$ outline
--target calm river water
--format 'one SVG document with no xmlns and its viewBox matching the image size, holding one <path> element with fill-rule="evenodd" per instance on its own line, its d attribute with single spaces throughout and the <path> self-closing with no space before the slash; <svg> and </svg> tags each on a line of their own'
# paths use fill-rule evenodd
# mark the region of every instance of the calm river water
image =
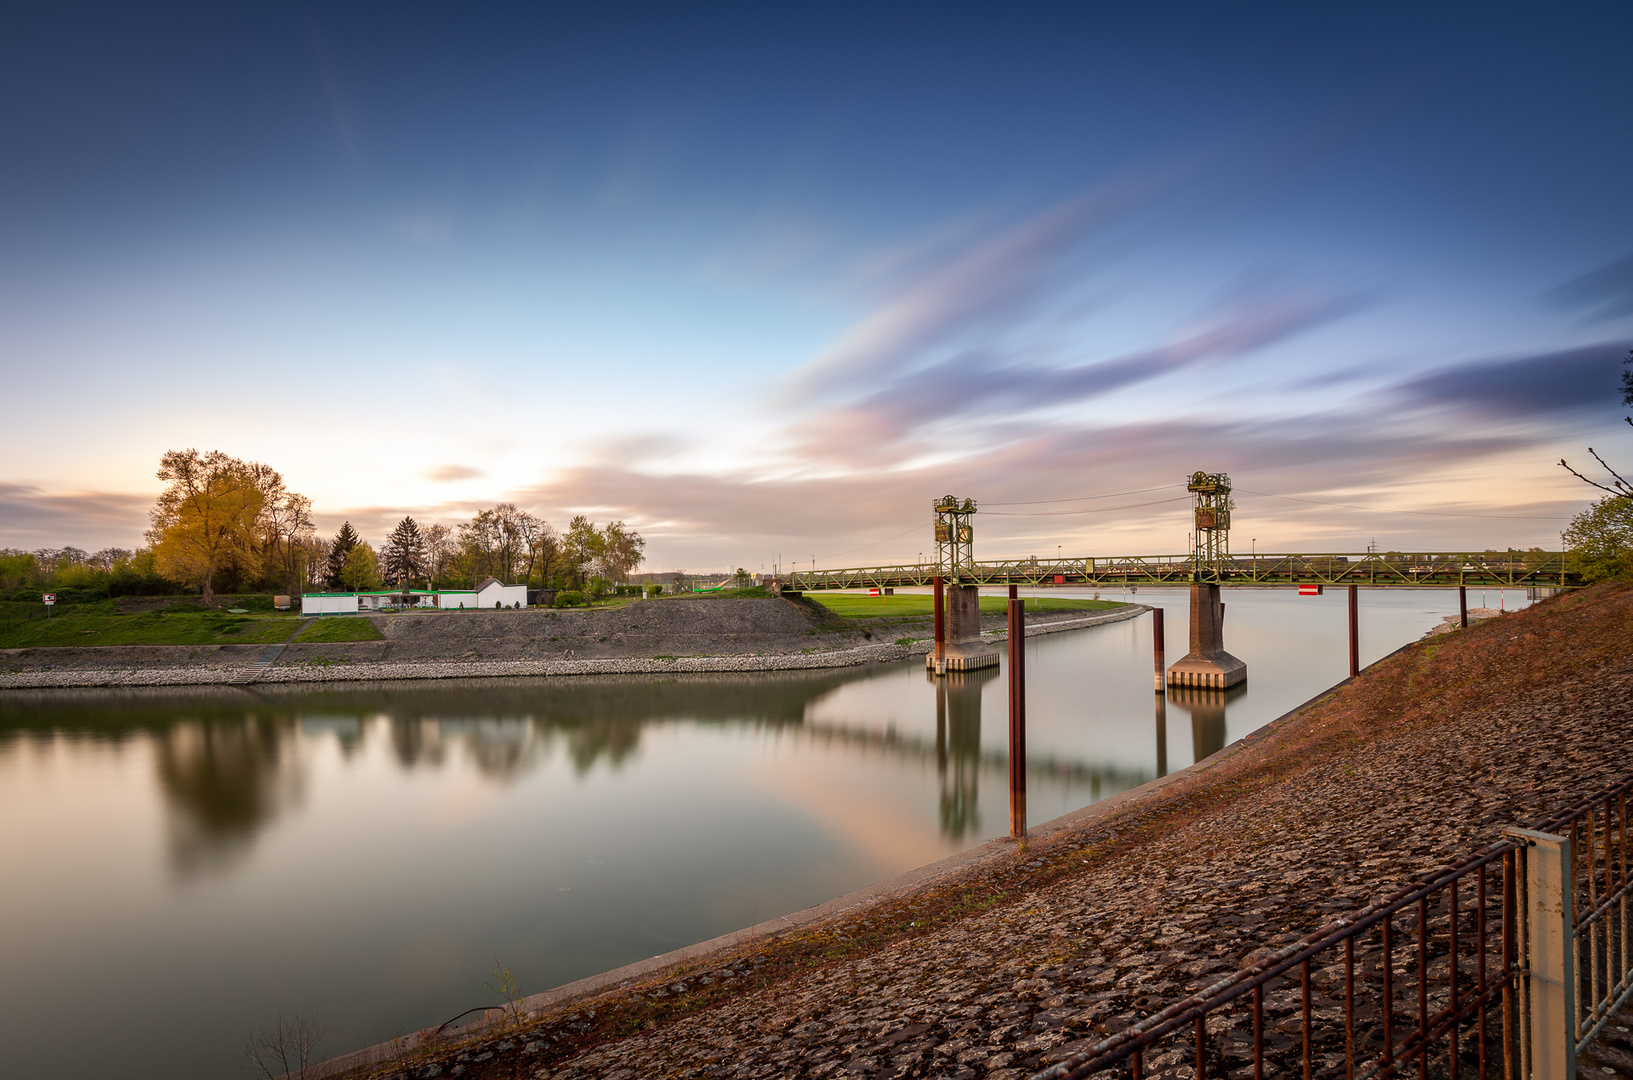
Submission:
<svg viewBox="0 0 1633 1080">
<path fill-rule="evenodd" d="M 1006 688 L 996 669 L 937 689 L 919 661 L 834 672 L 668 678 L 534 679 L 202 690 L 0 692 L 0 1074 L 194 1078 L 248 1075 L 240 1056 L 247 1034 L 298 1010 L 328 1023 L 323 1057 L 394 1037 L 496 999 L 483 985 L 499 959 L 531 993 L 826 900 L 981 842 L 1006 830 Z M 1227 591 L 1226 646 L 1250 664 L 1247 688 L 1226 701 L 1162 701 L 1152 692 L 1149 617 L 1028 642 L 1029 808 L 1040 822 L 1190 764 L 1323 690 L 1347 674 L 1345 596 L 1299 597 L 1288 591 Z M 1456 608 L 1456 591 L 1362 592 L 1361 649 L 1366 663 L 1415 638 Z M 1169 660 L 1185 653 L 1186 594 L 1143 590 L 1136 599 L 1167 609 Z"/>
</svg>

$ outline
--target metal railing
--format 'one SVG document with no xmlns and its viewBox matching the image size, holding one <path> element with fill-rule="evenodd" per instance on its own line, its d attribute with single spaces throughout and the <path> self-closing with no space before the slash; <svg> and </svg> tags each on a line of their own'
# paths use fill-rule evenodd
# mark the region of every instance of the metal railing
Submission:
<svg viewBox="0 0 1633 1080">
<path fill-rule="evenodd" d="M 1538 831 L 1558 835 L 1568 840 L 1572 893 L 1569 911 L 1572 946 L 1572 969 L 1575 974 L 1573 1020 L 1574 1051 L 1580 1052 L 1614 1013 L 1633 996 L 1633 953 L 1628 945 L 1633 894 L 1629 874 L 1630 848 L 1628 804 L 1633 794 L 1633 777 L 1536 826 Z"/>
<path fill-rule="evenodd" d="M 1577 1054 L 1630 994 L 1627 804 L 1633 785 L 1631 778 L 1462 862 L 1449 866 L 1327 925 L 1035 1075 L 1034 1080 L 1080 1080 L 1099 1073 L 1141 1080 L 1156 1073 L 1263 1080 L 1268 1074 L 1365 1080 L 1415 1076 L 1569 1080 Z M 1548 853 L 1534 850 L 1538 843 L 1558 843 L 1559 867 L 1571 866 L 1571 891 L 1554 882 L 1551 895 L 1571 894 L 1586 917 L 1578 924 L 1549 912 Z M 1577 958 L 1563 979 L 1547 952 L 1551 934 L 1557 952 Z M 1562 1037 L 1566 1015 L 1571 1019 L 1568 1055 Z"/>
</svg>

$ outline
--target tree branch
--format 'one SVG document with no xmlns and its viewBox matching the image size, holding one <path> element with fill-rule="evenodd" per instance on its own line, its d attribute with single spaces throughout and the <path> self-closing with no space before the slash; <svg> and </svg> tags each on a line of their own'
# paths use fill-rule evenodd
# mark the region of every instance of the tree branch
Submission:
<svg viewBox="0 0 1633 1080">
<path fill-rule="evenodd" d="M 1629 493 L 1593 481 L 1572 468 L 1565 460 L 1561 459 L 1559 464 L 1574 476 L 1585 483 L 1614 495 L 1627 497 Z"/>
</svg>

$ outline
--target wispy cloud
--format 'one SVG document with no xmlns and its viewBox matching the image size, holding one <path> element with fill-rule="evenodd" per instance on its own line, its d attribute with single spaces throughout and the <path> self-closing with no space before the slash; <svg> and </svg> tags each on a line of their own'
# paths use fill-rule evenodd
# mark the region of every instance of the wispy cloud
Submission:
<svg viewBox="0 0 1633 1080">
<path fill-rule="evenodd" d="M 1013 325 L 1059 284 L 1061 269 L 1090 235 L 1171 187 L 1173 172 L 1123 178 L 1079 194 L 981 243 L 898 293 L 788 380 L 786 402 L 842 395 L 914 367 L 944 359 L 948 351 L 969 347 L 971 338 Z"/>
<path fill-rule="evenodd" d="M 1517 418 L 1536 418 L 1595 408 L 1612 409 L 1616 402 L 1621 358 L 1626 357 L 1630 342 L 1619 342 L 1498 360 L 1481 360 L 1455 365 L 1398 384 L 1384 393 L 1395 404 L 1407 407 L 1457 409 L 1470 416 Z"/>
<path fill-rule="evenodd" d="M 1210 326 L 1182 335 L 1170 343 L 1095 362 L 1063 366 L 1031 363 L 996 350 L 972 350 L 932 365 L 901 373 L 845 411 L 867 417 L 880 438 L 899 439 L 926 425 L 966 415 L 1015 415 L 1081 403 L 1200 364 L 1239 358 L 1357 311 L 1369 301 L 1361 294 L 1306 298 L 1282 297 L 1251 310 L 1233 313 Z M 843 426 L 856 427 L 854 417 Z"/>
<path fill-rule="evenodd" d="M 483 475 L 482 471 L 473 467 L 459 464 L 446 464 L 432 468 L 423 473 L 424 477 L 435 482 L 451 482 L 478 478 Z"/>
<path fill-rule="evenodd" d="M 1586 323 L 1599 323 L 1633 315 L 1633 254 L 1599 268 L 1548 292 L 1543 298 L 1554 306 L 1581 311 Z"/>
<path fill-rule="evenodd" d="M 154 495 L 104 492 L 48 493 L 35 486 L 0 482 L 0 545 L 27 549 L 71 543 L 88 549 L 109 546 L 131 547 L 138 545 L 148 524 L 147 513 L 154 503 Z"/>
</svg>

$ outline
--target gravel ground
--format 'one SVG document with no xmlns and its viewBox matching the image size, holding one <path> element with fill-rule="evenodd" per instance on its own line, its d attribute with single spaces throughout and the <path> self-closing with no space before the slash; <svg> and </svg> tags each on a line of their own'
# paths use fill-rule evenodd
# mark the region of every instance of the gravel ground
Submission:
<svg viewBox="0 0 1633 1080">
<path fill-rule="evenodd" d="M 928 621 L 844 621 L 790 600 L 703 599 L 646 602 L 606 611 L 531 611 L 373 617 L 387 639 L 379 642 L 287 645 L 273 665 L 254 678 L 255 683 L 312 683 L 421 679 L 802 670 L 894 661 L 928 651 Z M 0 650 L 0 690 L 116 686 L 218 685 L 237 682 L 262 652 L 263 646 L 143 647 Z M 1112 611 L 1029 614 L 1028 637 L 1134 618 L 1149 608 L 1135 605 Z M 1005 641 L 1002 616 L 984 618 L 984 637 Z"/>
<path fill-rule="evenodd" d="M 1633 585 L 1586 590 L 1409 646 L 1306 709 L 1250 737 L 1222 759 L 1022 847 L 996 845 L 989 856 L 812 924 L 561 1005 L 502 1031 L 419 1047 L 411 1056 L 357 1075 L 550 1078 L 701 1077 L 938 1077 L 1019 1080 L 1282 944 L 1499 838 L 1504 827 L 1537 819 L 1633 771 Z M 1590 1061 L 1597 1075 L 1633 1076 L 1633 1049 L 1623 1025 L 1613 1025 Z M 1188 1066 L 1153 1055 L 1146 1075 L 1191 1076 Z M 1270 1012 L 1285 1034 L 1282 1000 Z"/>
</svg>

